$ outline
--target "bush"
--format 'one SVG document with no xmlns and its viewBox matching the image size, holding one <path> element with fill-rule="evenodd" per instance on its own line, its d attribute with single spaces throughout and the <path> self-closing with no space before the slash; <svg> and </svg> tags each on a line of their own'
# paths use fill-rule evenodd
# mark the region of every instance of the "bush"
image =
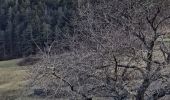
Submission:
<svg viewBox="0 0 170 100">
<path fill-rule="evenodd" d="M 18 63 L 19 66 L 24 66 L 33 65 L 37 63 L 40 59 L 41 58 L 33 57 L 28 57 L 26 58 L 25 58 L 19 62 Z"/>
</svg>

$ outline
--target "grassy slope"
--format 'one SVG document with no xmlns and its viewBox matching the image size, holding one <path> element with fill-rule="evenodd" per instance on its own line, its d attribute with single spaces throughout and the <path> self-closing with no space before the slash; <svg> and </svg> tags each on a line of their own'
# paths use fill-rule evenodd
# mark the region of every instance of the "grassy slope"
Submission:
<svg viewBox="0 0 170 100">
<path fill-rule="evenodd" d="M 22 59 L 14 59 L 16 60 L 2 61 L 0 63 L 0 100 L 6 100 L 5 97 L 7 97 L 11 96 L 13 99 L 13 96 L 18 95 L 19 95 L 19 91 L 20 93 L 22 89 L 24 84 L 26 81 L 25 82 L 25 77 L 27 73 L 26 74 L 26 70 L 24 70 L 20 67 L 17 65 L 17 61 L 18 62 Z"/>
</svg>

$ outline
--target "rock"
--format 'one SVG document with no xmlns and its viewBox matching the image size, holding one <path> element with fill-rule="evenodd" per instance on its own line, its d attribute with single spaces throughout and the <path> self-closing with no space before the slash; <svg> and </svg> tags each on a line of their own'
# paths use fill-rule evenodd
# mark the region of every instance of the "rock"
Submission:
<svg viewBox="0 0 170 100">
<path fill-rule="evenodd" d="M 34 95 L 37 96 L 46 96 L 46 92 L 42 89 L 34 89 Z"/>
</svg>

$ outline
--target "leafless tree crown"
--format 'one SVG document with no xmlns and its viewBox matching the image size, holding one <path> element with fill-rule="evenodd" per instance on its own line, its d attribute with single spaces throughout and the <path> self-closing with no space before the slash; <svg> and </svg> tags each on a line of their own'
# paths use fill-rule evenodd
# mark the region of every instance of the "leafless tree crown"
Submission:
<svg viewBox="0 0 170 100">
<path fill-rule="evenodd" d="M 69 39 L 71 50 L 72 51 L 57 55 L 49 53 L 42 54 L 42 61 L 33 67 L 34 84 L 50 91 L 47 96 L 58 97 L 65 97 L 75 99 L 84 99 L 89 100 L 94 97 L 111 97 L 117 100 L 156 100 L 170 94 L 169 75 L 170 77 L 169 68 L 170 58 L 169 43 L 163 40 L 168 36 L 169 32 L 168 28 L 169 26 L 170 0 L 87 0 L 79 0 L 75 16 L 73 19 L 75 27 L 74 36 Z"/>
</svg>

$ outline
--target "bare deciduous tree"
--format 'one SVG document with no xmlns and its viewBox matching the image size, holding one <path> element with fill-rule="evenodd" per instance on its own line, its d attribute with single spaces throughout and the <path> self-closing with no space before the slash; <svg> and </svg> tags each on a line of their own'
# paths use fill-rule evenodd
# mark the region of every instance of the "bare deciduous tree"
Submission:
<svg viewBox="0 0 170 100">
<path fill-rule="evenodd" d="M 97 0 L 95 1 L 91 0 L 89 1 L 79 1 L 78 6 L 77 14 L 74 19 L 75 25 L 75 32 L 73 37 L 69 39 L 70 45 L 72 51 L 58 55 L 54 55 L 49 53 L 42 55 L 42 61 L 33 67 L 34 79 L 33 83 L 42 87 L 51 92 L 47 92 L 48 96 L 59 97 L 65 97 L 75 99 L 81 99 L 90 100 L 94 97 L 112 97 L 116 100 L 125 100 L 129 99 L 142 100 L 157 100 L 162 97 L 170 94 L 170 89 L 169 81 L 170 73 L 166 71 L 169 65 L 170 52 L 167 44 L 162 40 L 168 33 L 167 29 L 169 21 L 170 15 L 168 15 L 170 2 L 167 0 L 156 0 L 152 1 L 145 0 L 141 1 L 131 0 Z"/>
</svg>

